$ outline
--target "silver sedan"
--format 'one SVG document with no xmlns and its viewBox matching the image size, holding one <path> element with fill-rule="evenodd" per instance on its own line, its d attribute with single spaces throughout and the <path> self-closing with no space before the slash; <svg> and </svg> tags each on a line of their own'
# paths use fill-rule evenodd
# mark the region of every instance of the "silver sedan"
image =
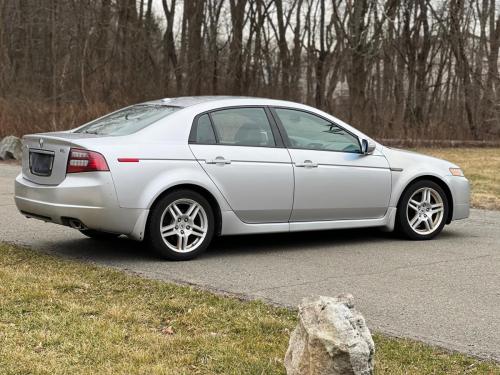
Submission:
<svg viewBox="0 0 500 375">
<path fill-rule="evenodd" d="M 175 260 L 191 259 L 206 249 L 215 235 L 225 235 L 373 227 L 397 231 L 412 240 L 430 240 L 453 220 L 467 218 L 469 214 L 469 183 L 458 166 L 443 160 L 383 146 L 366 135 L 331 115 L 305 105 L 279 100 L 233 97 L 182 97 L 142 103 L 119 110 L 70 131 L 29 135 L 23 137 L 23 168 L 15 183 L 15 202 L 24 216 L 72 227 L 93 238 L 110 238 L 122 235 L 147 243 L 163 257 Z"/>
</svg>

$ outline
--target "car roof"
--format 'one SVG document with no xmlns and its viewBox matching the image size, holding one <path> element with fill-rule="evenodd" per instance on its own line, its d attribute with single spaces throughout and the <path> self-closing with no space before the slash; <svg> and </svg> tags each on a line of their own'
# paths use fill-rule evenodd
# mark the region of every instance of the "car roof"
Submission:
<svg viewBox="0 0 500 375">
<path fill-rule="evenodd" d="M 245 96 L 236 96 L 214 95 L 212 96 L 189 96 L 169 98 L 165 98 L 146 102 L 141 104 L 144 104 L 174 106 L 185 108 L 209 103 L 215 104 L 218 102 L 225 102 L 226 104 L 230 101 L 238 101 L 240 105 L 243 102 L 248 102 L 248 104 L 267 105 L 286 105 L 299 106 L 302 104 L 293 102 L 281 100 L 257 97 Z"/>
<path fill-rule="evenodd" d="M 183 107 L 188 107 L 209 102 L 226 100 L 235 99 L 257 99 L 252 97 L 238 96 L 232 96 L 215 95 L 211 96 L 189 96 L 169 98 L 165 98 L 144 103 L 145 104 L 163 105 Z"/>
</svg>

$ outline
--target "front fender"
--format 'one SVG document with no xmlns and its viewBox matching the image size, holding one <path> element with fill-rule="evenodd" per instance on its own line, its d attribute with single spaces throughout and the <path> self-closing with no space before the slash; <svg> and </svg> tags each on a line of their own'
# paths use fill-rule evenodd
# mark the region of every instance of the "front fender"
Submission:
<svg viewBox="0 0 500 375">
<path fill-rule="evenodd" d="M 440 175 L 434 172 L 430 171 L 413 170 L 411 169 L 406 171 L 392 171 L 392 192 L 390 202 L 390 207 L 396 207 L 398 203 L 401 196 L 408 185 L 413 181 L 418 179 L 422 177 L 432 177 L 438 179 L 444 183 L 444 184 L 448 185 L 447 180 Z"/>
<path fill-rule="evenodd" d="M 406 187 L 413 181 L 419 178 L 429 176 L 439 180 L 448 187 L 453 195 L 453 191 L 449 185 L 449 178 L 451 175 L 449 171 L 449 167 L 457 167 L 456 165 L 448 161 L 412 152 L 388 148 L 384 147 L 382 151 L 387 159 L 389 163 L 392 173 L 392 192 L 390 202 L 390 207 L 396 207 L 401 196 Z"/>
</svg>

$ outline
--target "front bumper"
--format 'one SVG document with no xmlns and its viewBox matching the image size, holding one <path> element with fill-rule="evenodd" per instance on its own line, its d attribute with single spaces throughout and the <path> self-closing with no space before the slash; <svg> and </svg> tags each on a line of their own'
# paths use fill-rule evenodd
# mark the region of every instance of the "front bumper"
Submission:
<svg viewBox="0 0 500 375">
<path fill-rule="evenodd" d="M 26 216 L 68 226 L 70 219 L 75 219 L 81 222 L 87 228 L 96 230 L 128 235 L 133 234 L 137 222 L 144 214 L 144 210 L 121 208 L 118 203 L 113 181 L 110 173 L 102 172 L 90 172 L 72 175 L 68 175 L 62 183 L 56 186 L 42 185 L 34 183 L 24 178 L 21 173 L 15 180 L 15 202 L 18 209 Z"/>
<path fill-rule="evenodd" d="M 470 184 L 468 180 L 464 177 L 448 176 L 447 181 L 449 187 L 451 191 L 453 199 L 453 213 L 452 220 L 458 220 L 468 218 L 470 214 Z"/>
</svg>

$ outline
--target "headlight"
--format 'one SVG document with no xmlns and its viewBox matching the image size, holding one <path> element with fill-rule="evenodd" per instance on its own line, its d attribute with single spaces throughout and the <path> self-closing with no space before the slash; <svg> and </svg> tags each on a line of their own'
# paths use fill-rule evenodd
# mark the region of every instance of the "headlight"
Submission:
<svg viewBox="0 0 500 375">
<path fill-rule="evenodd" d="M 459 168 L 449 168 L 450 173 L 454 176 L 456 176 L 463 177 L 464 176 L 463 171 Z"/>
</svg>

